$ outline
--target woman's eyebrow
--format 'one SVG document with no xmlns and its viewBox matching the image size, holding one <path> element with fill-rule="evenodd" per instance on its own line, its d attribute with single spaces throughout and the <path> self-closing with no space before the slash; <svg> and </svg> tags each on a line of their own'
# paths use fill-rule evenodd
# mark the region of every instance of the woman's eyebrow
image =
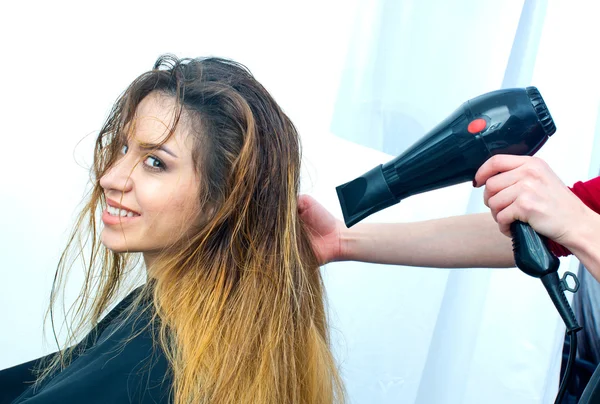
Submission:
<svg viewBox="0 0 600 404">
<path fill-rule="evenodd" d="M 139 144 L 140 149 L 145 150 L 159 149 L 176 158 L 178 158 L 179 157 L 163 144 L 164 145 L 151 144 L 145 143 L 143 144 Z"/>
</svg>

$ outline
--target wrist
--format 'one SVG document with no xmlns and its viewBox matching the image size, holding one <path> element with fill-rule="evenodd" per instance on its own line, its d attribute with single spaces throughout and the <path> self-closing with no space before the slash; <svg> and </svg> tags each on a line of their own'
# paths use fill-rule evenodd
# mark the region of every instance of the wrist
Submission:
<svg viewBox="0 0 600 404">
<path fill-rule="evenodd" d="M 571 251 L 574 255 L 578 256 L 582 254 L 591 254 L 600 251 L 600 215 L 585 206 L 582 213 L 573 224 L 573 231 L 566 235 L 565 239 L 558 241 L 560 243 Z"/>
<path fill-rule="evenodd" d="M 365 252 L 373 249 L 370 246 L 370 242 L 373 238 L 372 229 L 368 224 L 359 223 L 349 228 L 342 223 L 339 228 L 340 234 L 339 238 L 340 242 L 339 255 L 336 261 L 365 261 L 370 262 Z"/>
<path fill-rule="evenodd" d="M 338 247 L 336 256 L 333 257 L 332 261 L 344 261 L 348 260 L 349 249 L 350 235 L 349 236 L 350 230 L 342 222 L 338 227 Z"/>
</svg>

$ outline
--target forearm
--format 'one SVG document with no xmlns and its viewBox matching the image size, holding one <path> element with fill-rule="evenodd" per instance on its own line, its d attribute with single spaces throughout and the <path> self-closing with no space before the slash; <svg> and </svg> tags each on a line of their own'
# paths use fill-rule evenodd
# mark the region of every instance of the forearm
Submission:
<svg viewBox="0 0 600 404">
<path fill-rule="evenodd" d="M 425 267 L 452 268 L 487 267 L 514 267 L 511 240 L 500 233 L 496 224 L 490 214 L 484 213 L 445 218 L 421 222 L 384 224 L 359 224 L 343 232 L 341 239 L 342 260 L 349 260 L 378 263 Z"/>
</svg>

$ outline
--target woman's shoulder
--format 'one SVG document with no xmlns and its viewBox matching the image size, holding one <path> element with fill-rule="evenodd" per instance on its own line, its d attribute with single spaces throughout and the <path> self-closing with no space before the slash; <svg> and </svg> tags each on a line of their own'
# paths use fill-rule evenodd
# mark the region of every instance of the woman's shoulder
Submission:
<svg viewBox="0 0 600 404">
<path fill-rule="evenodd" d="M 157 342 L 156 328 L 148 300 L 144 304 L 132 306 L 141 292 L 141 287 L 132 292 L 108 313 L 85 339 L 85 346 L 80 347 L 77 355 L 68 366 L 41 387 L 38 392 L 28 391 L 29 395 L 20 398 L 34 399 L 31 403 L 41 403 L 59 401 L 64 403 L 75 402 L 112 402 L 116 403 L 127 402 L 168 402 L 172 381 L 167 360 Z"/>
</svg>

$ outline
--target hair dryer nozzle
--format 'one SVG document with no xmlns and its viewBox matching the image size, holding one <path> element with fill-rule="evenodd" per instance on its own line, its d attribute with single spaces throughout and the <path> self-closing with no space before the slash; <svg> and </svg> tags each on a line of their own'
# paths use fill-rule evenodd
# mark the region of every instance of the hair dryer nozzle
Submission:
<svg viewBox="0 0 600 404">
<path fill-rule="evenodd" d="M 376 212 L 398 203 L 400 200 L 396 198 L 389 188 L 384 177 L 381 164 L 363 175 L 345 184 L 336 187 L 337 194 L 339 199 L 346 226 L 350 227 L 370 215 Z"/>
</svg>

